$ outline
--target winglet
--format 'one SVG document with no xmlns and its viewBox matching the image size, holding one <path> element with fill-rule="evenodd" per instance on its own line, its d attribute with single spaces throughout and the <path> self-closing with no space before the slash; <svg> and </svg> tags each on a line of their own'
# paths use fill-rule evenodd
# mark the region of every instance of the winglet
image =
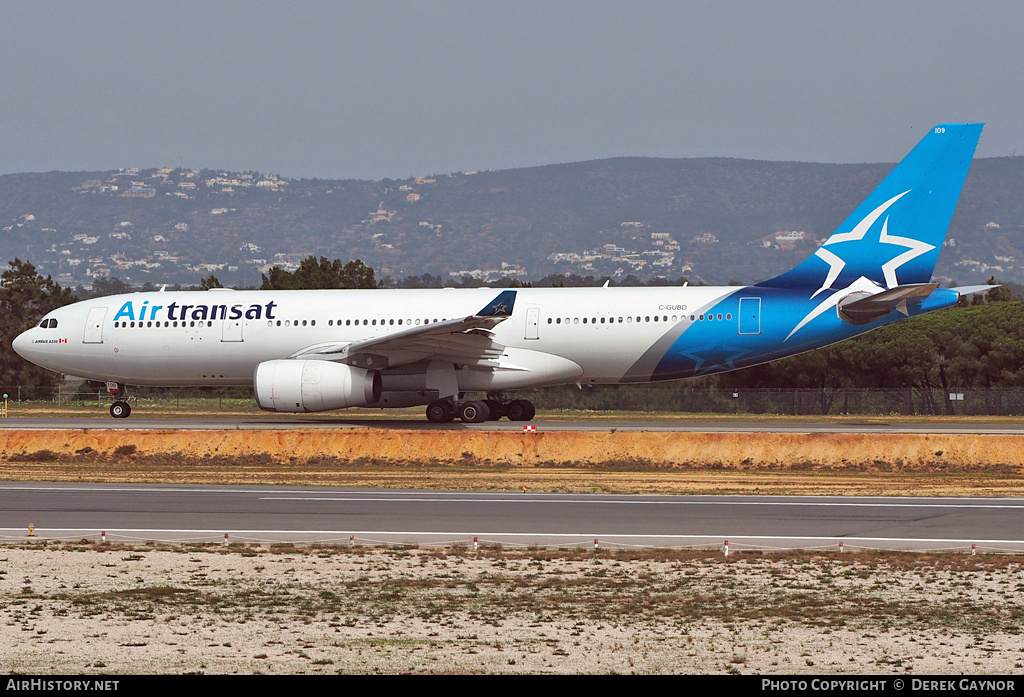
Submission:
<svg viewBox="0 0 1024 697">
<path fill-rule="evenodd" d="M 504 290 L 475 315 L 479 317 L 508 317 L 512 315 L 516 294 L 516 290 Z"/>
</svg>

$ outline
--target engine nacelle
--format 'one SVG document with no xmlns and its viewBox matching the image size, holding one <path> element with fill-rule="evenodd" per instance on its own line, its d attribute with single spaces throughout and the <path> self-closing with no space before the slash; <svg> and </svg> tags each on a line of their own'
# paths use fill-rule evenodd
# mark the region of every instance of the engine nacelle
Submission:
<svg viewBox="0 0 1024 697">
<path fill-rule="evenodd" d="M 257 402 L 262 410 L 277 412 L 315 412 L 367 405 L 378 401 L 381 396 L 381 377 L 378 372 L 329 361 L 313 360 L 272 360 L 258 364 L 254 374 L 254 389 Z"/>
</svg>

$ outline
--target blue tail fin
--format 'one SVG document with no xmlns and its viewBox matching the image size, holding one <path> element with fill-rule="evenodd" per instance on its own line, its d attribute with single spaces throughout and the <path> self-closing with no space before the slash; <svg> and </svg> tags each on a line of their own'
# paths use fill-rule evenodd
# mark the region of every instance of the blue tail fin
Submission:
<svg viewBox="0 0 1024 697">
<path fill-rule="evenodd" d="M 925 283 L 930 280 L 984 124 L 942 124 L 933 128 L 817 250 L 813 255 L 792 270 L 757 285 L 782 288 L 806 288 L 814 291 L 814 295 L 832 289 L 846 288 L 862 276 L 886 290 L 900 285 Z"/>
</svg>

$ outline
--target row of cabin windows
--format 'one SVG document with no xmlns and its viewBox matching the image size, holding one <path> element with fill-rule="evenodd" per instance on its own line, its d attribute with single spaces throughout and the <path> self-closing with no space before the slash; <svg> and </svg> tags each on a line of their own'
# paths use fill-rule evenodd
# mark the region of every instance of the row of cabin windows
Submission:
<svg viewBox="0 0 1024 697">
<path fill-rule="evenodd" d="M 373 326 L 396 325 L 404 325 L 414 326 L 425 325 L 446 320 L 431 319 L 386 320 L 382 319 L 344 320 L 344 326 Z M 160 321 L 137 322 L 133 321 L 121 321 L 113 323 L 115 328 L 155 327 L 179 327 L 179 321 L 163 321 L 162 326 Z M 268 320 L 268 326 L 316 326 L 316 320 L 307 320 Z M 181 321 L 180 327 L 213 326 L 213 321 Z M 43 320 L 39 326 L 45 328 L 55 328 L 57 320 L 53 319 Z M 328 320 L 328 326 L 342 326 L 343 320 Z"/>
<path fill-rule="evenodd" d="M 385 320 L 380 318 L 379 323 L 377 319 L 368 320 L 366 319 L 357 320 L 344 320 L 344 326 L 366 326 L 370 325 L 375 326 L 394 325 L 403 326 L 403 319 L 393 319 Z M 440 320 L 427 318 L 421 319 L 404 319 L 404 325 L 411 326 L 427 325 L 441 321 L 445 321 L 445 317 Z M 338 319 L 336 322 L 337 326 L 342 326 L 342 320 Z M 333 326 L 336 320 L 329 320 L 329 326 Z"/>
<path fill-rule="evenodd" d="M 366 326 L 403 325 L 403 320 L 366 319 L 354 320 L 344 320 L 345 326 Z M 634 317 L 583 318 L 581 324 L 630 323 L 634 322 Z M 279 320 L 268 320 L 268 326 L 316 326 L 316 320 L 308 320 Z M 115 328 L 128 328 L 161 326 L 161 321 L 134 322 L 121 321 L 113 323 Z M 671 321 L 669 315 L 656 316 L 636 316 L 636 323 L 662 322 Z M 689 321 L 704 321 L 723 320 L 721 312 L 716 315 L 710 314 L 689 315 Z M 554 318 L 548 317 L 547 324 L 580 324 L 581 318 Z M 437 323 L 439 319 L 404 319 L 404 325 L 415 326 Z M 57 319 L 47 319 L 40 323 L 40 328 L 56 328 Z M 179 327 L 179 321 L 164 321 L 162 327 Z M 181 321 L 181 327 L 197 327 L 197 321 Z M 342 326 L 342 320 L 328 320 L 328 326 Z M 679 321 L 679 316 L 672 314 L 671 322 Z M 725 313 L 724 320 L 731 320 L 731 313 Z M 213 327 L 213 321 L 205 321 L 206 326 Z M 198 320 L 198 326 L 202 327 L 204 322 Z M 681 319 L 686 320 L 685 314 Z M 446 321 L 443 317 L 440 321 Z"/>
<path fill-rule="evenodd" d="M 629 323 L 634 322 L 633 316 L 624 317 L 582 318 L 582 324 Z M 655 322 L 670 322 L 669 315 L 656 316 L 635 316 L 635 322 L 640 323 Z M 723 313 L 716 314 L 689 315 L 689 321 L 704 321 L 723 320 Z M 581 324 L 581 318 L 552 318 L 548 317 L 547 324 Z M 671 321 L 676 323 L 681 317 L 672 314 Z M 732 319 L 731 313 L 725 313 L 724 319 L 728 320 Z M 681 320 L 686 321 L 687 317 L 683 315 Z"/>
<path fill-rule="evenodd" d="M 344 320 L 344 326 L 378 326 L 393 325 L 404 326 L 402 325 L 414 326 L 425 325 L 445 321 L 444 317 L 441 320 L 425 318 L 426 319 L 397 319 L 399 320 L 392 319 L 388 320 L 380 319 Z M 292 321 L 286 320 L 269 320 L 267 326 L 300 326 L 299 320 Z M 343 320 L 339 319 L 337 320 L 328 320 L 328 326 L 343 326 Z M 316 320 L 309 320 L 309 326 L 316 326 Z M 307 326 L 307 320 L 301 320 L 301 326 Z"/>
<path fill-rule="evenodd" d="M 179 327 L 178 321 L 146 321 L 147 322 L 139 321 L 121 321 L 113 323 L 115 328 L 130 328 L 163 327 Z M 187 327 L 206 326 L 213 327 L 213 321 L 180 321 L 180 327 Z"/>
</svg>

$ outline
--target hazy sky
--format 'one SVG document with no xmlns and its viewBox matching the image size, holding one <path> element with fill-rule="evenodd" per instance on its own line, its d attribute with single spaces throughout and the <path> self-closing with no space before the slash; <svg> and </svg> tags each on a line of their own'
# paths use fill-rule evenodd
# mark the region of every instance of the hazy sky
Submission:
<svg viewBox="0 0 1024 697">
<path fill-rule="evenodd" d="M 1024 2 L 1001 2 L 787 2 L 579 1 L 434 1 L 98 2 L 0 0 L 0 173 L 172 166 L 274 172 L 288 177 L 379 178 L 537 165 L 625 155 L 668 157 L 721 156 L 779 160 L 870 162 L 899 160 L 936 122 L 986 121 L 978 156 L 1024 155 Z"/>
</svg>

